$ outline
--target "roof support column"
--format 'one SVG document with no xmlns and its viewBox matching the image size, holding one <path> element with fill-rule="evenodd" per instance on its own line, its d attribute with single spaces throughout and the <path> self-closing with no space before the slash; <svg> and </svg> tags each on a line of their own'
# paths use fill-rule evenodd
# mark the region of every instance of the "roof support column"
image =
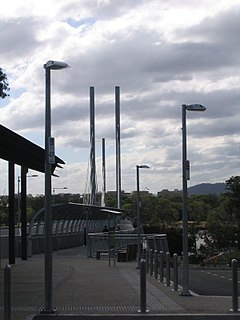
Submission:
<svg viewBox="0 0 240 320">
<path fill-rule="evenodd" d="M 27 179 L 26 177 L 28 170 L 26 167 L 22 166 L 21 169 L 21 259 L 23 260 L 27 260 L 27 214 L 26 195 L 26 187 Z"/>
<path fill-rule="evenodd" d="M 14 205 L 15 191 L 14 184 L 15 186 L 14 179 L 15 175 L 14 174 L 14 162 L 9 160 L 8 165 L 8 178 L 9 198 L 9 264 L 15 264 L 15 210 Z"/>
</svg>

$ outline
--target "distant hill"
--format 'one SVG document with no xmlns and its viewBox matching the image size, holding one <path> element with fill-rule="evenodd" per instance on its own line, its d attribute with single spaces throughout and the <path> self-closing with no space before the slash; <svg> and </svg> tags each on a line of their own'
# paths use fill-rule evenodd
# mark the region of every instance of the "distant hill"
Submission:
<svg viewBox="0 0 240 320">
<path fill-rule="evenodd" d="M 225 185 L 225 183 L 213 183 L 215 184 L 207 183 L 202 183 L 188 188 L 188 193 L 189 195 L 202 194 L 218 194 L 226 192 Z"/>
</svg>

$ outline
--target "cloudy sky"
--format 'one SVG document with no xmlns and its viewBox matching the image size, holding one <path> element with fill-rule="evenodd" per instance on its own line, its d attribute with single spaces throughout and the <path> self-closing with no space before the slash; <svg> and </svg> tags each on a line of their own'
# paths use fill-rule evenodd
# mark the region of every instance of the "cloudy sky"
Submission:
<svg viewBox="0 0 240 320">
<path fill-rule="evenodd" d="M 9 98 L 0 101 L 0 123 L 44 148 L 45 75 L 43 64 L 50 60 L 66 61 L 72 68 L 52 72 L 52 134 L 55 138 L 56 154 L 66 162 L 64 169 L 58 172 L 60 178 L 53 178 L 53 188 L 67 187 L 69 192 L 81 193 L 89 191 L 88 179 L 90 143 L 89 132 L 89 86 L 95 86 L 96 124 L 96 153 L 98 190 L 102 190 L 101 163 L 101 139 L 106 138 L 106 168 L 107 190 L 115 190 L 115 117 L 114 94 L 115 86 L 120 86 L 121 96 L 121 143 L 122 189 L 126 191 L 136 190 L 136 164 L 148 164 L 152 169 L 141 169 L 140 190 L 148 189 L 153 193 L 165 189 L 181 189 L 181 104 L 201 103 L 208 108 L 204 113 L 187 112 L 188 156 L 191 163 L 191 184 L 223 182 L 231 176 L 240 174 L 240 37 L 240 0 L 210 0 L 44 0 L 40 1 L 30 0 L 0 0 L 1 5 L 0 34 L 0 66 L 7 74 L 11 89 Z M 44 175 L 39 173 L 38 178 L 28 178 L 28 193 L 44 193 Z M 0 160 L 0 194 L 7 193 L 7 162 Z M 20 172 L 20 168 L 16 166 L 16 177 Z M 29 175 L 37 173 L 29 170 Z"/>
</svg>

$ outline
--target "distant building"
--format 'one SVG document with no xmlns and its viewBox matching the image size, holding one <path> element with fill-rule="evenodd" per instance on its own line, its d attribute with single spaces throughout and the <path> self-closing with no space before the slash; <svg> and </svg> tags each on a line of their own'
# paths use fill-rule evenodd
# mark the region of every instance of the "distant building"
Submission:
<svg viewBox="0 0 240 320">
<path fill-rule="evenodd" d="M 157 195 L 158 196 L 170 194 L 177 194 L 181 193 L 181 190 L 175 189 L 173 191 L 166 189 L 162 189 L 162 191 L 158 192 Z"/>
</svg>

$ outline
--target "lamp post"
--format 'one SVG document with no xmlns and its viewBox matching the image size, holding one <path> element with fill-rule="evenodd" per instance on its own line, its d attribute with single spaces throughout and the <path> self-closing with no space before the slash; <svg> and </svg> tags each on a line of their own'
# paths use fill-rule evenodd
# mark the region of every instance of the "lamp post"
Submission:
<svg viewBox="0 0 240 320">
<path fill-rule="evenodd" d="M 151 168 L 147 165 L 136 165 L 136 171 L 137 189 L 137 241 L 137 267 L 139 270 L 140 266 L 141 246 L 140 231 L 140 211 L 141 205 L 140 201 L 139 188 L 139 169 L 147 169 Z"/>
<path fill-rule="evenodd" d="M 53 190 L 53 203 L 55 203 L 55 191 L 58 190 L 64 190 L 69 188 L 66 187 L 54 187 Z"/>
<path fill-rule="evenodd" d="M 182 215 L 182 222 L 183 226 L 182 233 L 183 260 L 183 285 L 181 294 L 184 296 L 190 296 L 189 287 L 189 280 L 188 259 L 188 199 L 187 182 L 190 178 L 189 177 L 189 162 L 187 159 L 187 155 L 186 122 L 186 111 L 205 111 L 207 108 L 199 104 L 195 104 L 187 105 L 183 104 L 182 107 L 182 189 L 183 194 Z"/>
<path fill-rule="evenodd" d="M 45 262 L 45 300 L 43 313 L 53 313 L 54 311 L 52 304 L 52 219 L 51 196 L 51 171 L 52 164 L 55 164 L 54 144 L 54 140 L 51 136 L 51 70 L 58 70 L 69 67 L 65 62 L 53 61 L 48 61 L 44 66 L 46 74 L 46 84 L 45 117 Z"/>
</svg>

